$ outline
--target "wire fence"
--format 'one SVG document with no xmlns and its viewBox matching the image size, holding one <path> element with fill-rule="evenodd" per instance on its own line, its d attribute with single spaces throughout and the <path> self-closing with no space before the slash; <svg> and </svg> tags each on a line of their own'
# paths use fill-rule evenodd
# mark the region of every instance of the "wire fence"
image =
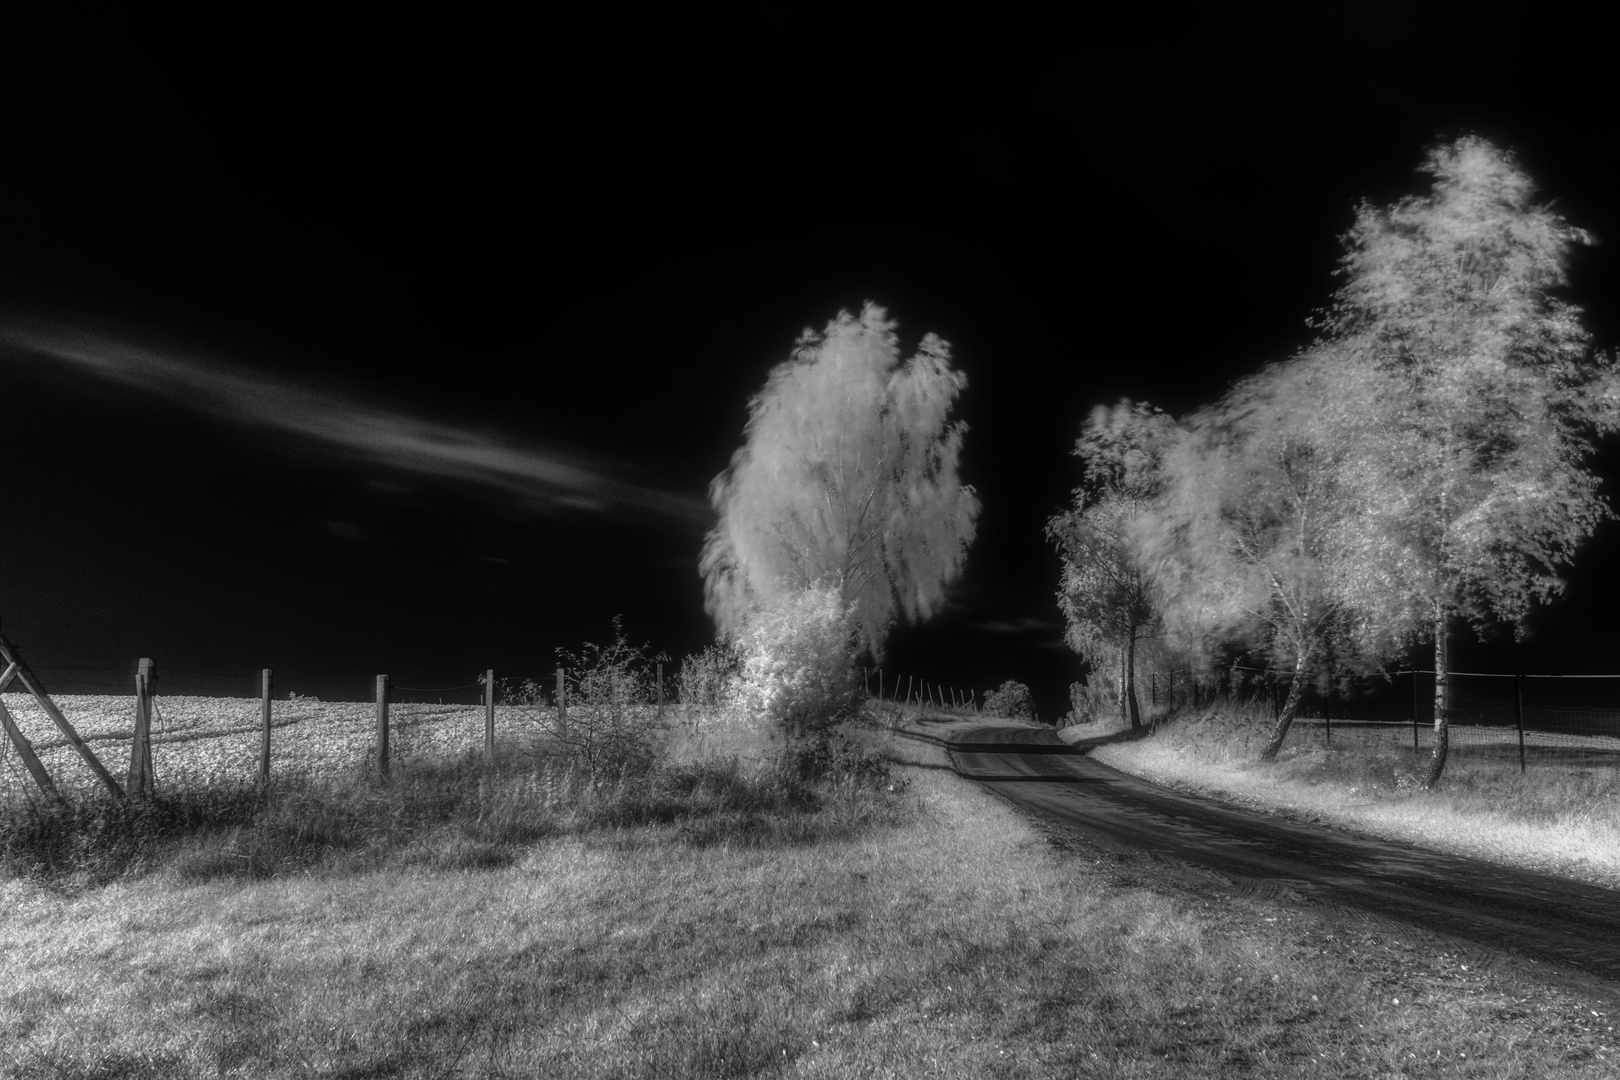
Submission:
<svg viewBox="0 0 1620 1080">
<path fill-rule="evenodd" d="M 203 667 L 151 666 L 144 756 L 155 788 L 183 779 L 249 779 L 255 776 L 377 770 L 390 759 L 467 754 L 500 742 L 523 743 L 558 727 L 570 710 L 589 709 L 608 692 L 635 722 L 652 721 L 676 701 L 674 670 L 651 662 L 640 674 L 604 689 L 603 672 L 558 668 L 538 677 L 499 677 L 491 670 L 458 679 L 446 671 L 386 683 L 386 732 L 379 725 L 379 677 L 343 679 L 310 672 L 221 670 Z M 136 743 L 142 742 L 137 668 L 31 665 L 27 669 L 74 729 L 71 739 L 25 688 L 13 682 L 0 697 L 27 746 L 54 784 L 65 789 L 94 788 L 99 780 L 74 742 L 75 737 L 120 782 L 138 775 Z M 979 715 L 988 692 L 867 667 L 861 671 L 868 698 L 913 715 Z M 0 798 L 13 802 L 38 787 L 17 742 L 0 734 Z"/>
<path fill-rule="evenodd" d="M 147 764 L 157 783 L 388 769 L 389 760 L 455 756 L 492 750 L 495 743 L 526 744 L 539 734 L 558 731 L 558 718 L 587 719 L 592 703 L 591 673 L 558 668 L 539 678 L 499 678 L 490 670 L 457 680 L 443 676 L 395 681 L 384 676 L 352 680 L 294 672 L 164 667 L 151 678 L 145 739 Z M 142 731 L 140 681 L 133 669 L 28 665 L 26 671 L 70 725 L 65 731 L 40 700 L 15 678 L 0 695 L 5 715 L 18 737 L 0 732 L 0 801 L 12 804 L 37 793 L 41 786 L 34 765 L 60 790 L 91 790 L 101 782 L 91 758 L 122 786 L 127 771 L 135 792 Z M 643 684 L 626 685 L 620 711 L 633 722 L 651 719 L 663 709 L 666 693 L 664 664 L 654 664 Z"/>
<path fill-rule="evenodd" d="M 1582 765 L 1620 767 L 1620 675 L 1524 674 L 1448 671 L 1448 744 L 1450 752 L 1517 765 L 1573 763 Z M 1367 674 L 1311 672 L 1284 748 L 1311 742 L 1431 753 L 1435 737 L 1435 672 L 1426 668 Z M 1275 720 L 1283 708 L 1292 671 L 1238 666 L 1218 679 L 1195 679 L 1184 673 L 1152 673 L 1147 681 L 1147 703 L 1154 714 L 1171 713 L 1220 701 L 1244 703 Z"/>
</svg>

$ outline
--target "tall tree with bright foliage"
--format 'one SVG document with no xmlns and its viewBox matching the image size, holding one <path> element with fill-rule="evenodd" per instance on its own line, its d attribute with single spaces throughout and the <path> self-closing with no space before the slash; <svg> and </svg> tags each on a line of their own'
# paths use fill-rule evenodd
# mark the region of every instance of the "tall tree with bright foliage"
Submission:
<svg viewBox="0 0 1620 1080">
<path fill-rule="evenodd" d="M 739 634 L 750 615 L 802 590 L 831 586 L 853 614 L 859 646 L 881 660 L 886 635 L 896 620 L 924 621 L 942 608 L 946 588 L 961 572 L 980 506 L 972 487 L 958 481 L 959 458 L 966 425 L 949 417 L 967 377 L 951 367 L 949 344 L 932 334 L 924 336 L 915 355 L 903 361 L 896 324 L 882 307 L 868 302 L 858 317 L 842 311 L 820 333 L 805 330 L 790 358 L 772 370 L 763 388 L 750 402 L 744 445 L 709 490 L 720 521 L 706 538 L 699 567 L 706 583 L 706 607 L 723 638 Z"/>
<path fill-rule="evenodd" d="M 1332 558 L 1332 533 L 1349 508 L 1338 481 L 1342 458 L 1328 430 L 1334 422 L 1333 353 L 1318 349 L 1238 382 L 1218 403 L 1184 418 L 1163 458 L 1161 493 L 1139 525 L 1141 547 L 1171 634 L 1200 654 L 1214 646 L 1241 643 L 1290 668 L 1288 692 L 1260 757 L 1275 758 L 1298 710 L 1313 664 L 1323 659 L 1344 618 Z"/>
<path fill-rule="evenodd" d="M 1336 541 L 1343 601 L 1356 612 L 1363 642 L 1388 652 L 1419 641 L 1432 641 L 1436 673 L 1434 746 L 1425 784 L 1432 787 L 1442 775 L 1448 752 L 1448 638 L 1459 621 L 1481 628 L 1497 619 L 1521 625 L 1530 606 L 1560 594 L 1559 570 L 1609 510 L 1587 465 L 1595 435 L 1615 430 L 1619 413 L 1613 359 L 1595 354 L 1577 308 L 1560 298 L 1572 247 L 1591 240 L 1546 205 L 1534 202 L 1535 186 L 1512 154 L 1472 135 L 1431 150 L 1421 170 L 1433 178 L 1432 190 L 1385 208 L 1363 203 L 1345 240 L 1341 287 L 1319 325 L 1339 355 L 1341 382 L 1354 407 L 1340 406 L 1344 486 L 1355 508 L 1341 519 Z"/>
<path fill-rule="evenodd" d="M 1096 406 L 1084 423 L 1074 453 L 1084 460 L 1083 484 L 1075 490 L 1071 508 L 1050 518 L 1045 531 L 1063 559 L 1058 602 L 1066 621 L 1066 640 L 1096 673 L 1115 663 L 1120 671 L 1121 712 L 1133 728 L 1140 726 L 1140 707 L 1135 678 L 1137 648 L 1144 638 L 1158 634 L 1161 619 L 1139 541 L 1138 525 L 1161 490 L 1161 459 L 1172 438 L 1174 423 L 1158 408 L 1124 399 L 1116 407 Z"/>
</svg>

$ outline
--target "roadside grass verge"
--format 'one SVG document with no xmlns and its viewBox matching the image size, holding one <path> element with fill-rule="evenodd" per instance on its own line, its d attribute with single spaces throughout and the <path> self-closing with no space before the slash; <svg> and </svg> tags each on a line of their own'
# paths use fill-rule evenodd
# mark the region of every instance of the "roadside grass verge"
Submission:
<svg viewBox="0 0 1620 1080">
<path fill-rule="evenodd" d="M 102 886 L 67 891 L 16 878 L 0 885 L 0 1068 L 13 1077 L 391 1076 L 791 1077 L 1612 1076 L 1610 1005 L 1449 953 L 1420 953 L 1375 923 L 1263 901 L 1123 887 L 1076 841 L 1064 852 L 994 796 L 947 773 L 940 750 L 907 741 L 890 777 L 834 774 L 813 812 L 775 795 L 726 810 L 738 820 L 844 814 L 798 830 L 759 825 L 707 836 L 687 831 L 694 816 L 582 809 L 571 831 L 546 828 L 507 839 L 511 860 L 447 865 L 403 858 L 424 833 L 391 822 L 435 818 L 378 792 L 344 798 L 351 817 L 328 836 L 336 851 L 390 850 L 391 863 L 343 857 L 264 875 L 175 873 L 177 854 Z M 431 771 L 410 782 L 420 803 L 452 783 Z M 485 817 L 524 821 L 518 803 Z M 702 797 L 724 805 L 727 779 Z M 839 784 L 866 792 L 858 803 L 838 794 Z"/>
<path fill-rule="evenodd" d="M 385 782 L 366 772 L 278 776 L 268 785 L 222 778 L 169 776 L 151 800 L 121 803 L 100 791 L 69 791 L 61 803 L 36 797 L 0 810 L 0 875 L 27 879 L 58 891 L 72 892 L 153 874 L 181 883 L 220 878 L 267 878 L 290 873 L 361 873 L 385 868 L 488 869 L 512 865 L 535 843 L 552 838 L 651 827 L 665 828 L 684 845 L 776 846 L 824 841 L 905 812 L 906 803 L 885 762 L 843 740 L 782 758 L 768 767 L 744 767 L 733 757 L 595 774 L 536 741 L 528 747 L 505 745 L 492 769 L 474 752 L 449 760 L 418 758 L 398 762 Z"/>
<path fill-rule="evenodd" d="M 1531 760 L 1524 774 L 1515 760 L 1454 747 L 1441 782 L 1432 792 L 1420 787 L 1429 756 L 1391 742 L 1368 743 L 1335 737 L 1333 745 L 1299 741 L 1294 732 L 1274 763 L 1256 760 L 1271 721 L 1269 704 L 1221 702 L 1196 712 L 1184 711 L 1162 722 L 1154 735 L 1141 741 L 1103 745 L 1090 752 L 1097 760 L 1155 782 L 1202 793 L 1246 806 L 1287 810 L 1378 835 L 1506 864 L 1556 873 L 1607 886 L 1620 887 L 1620 769 L 1611 766 Z"/>
</svg>

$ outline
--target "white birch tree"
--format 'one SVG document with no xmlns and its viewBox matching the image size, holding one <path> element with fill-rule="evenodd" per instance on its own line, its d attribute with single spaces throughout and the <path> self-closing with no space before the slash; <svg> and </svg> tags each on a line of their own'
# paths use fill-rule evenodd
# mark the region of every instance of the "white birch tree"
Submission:
<svg viewBox="0 0 1620 1080">
<path fill-rule="evenodd" d="M 720 517 L 703 546 L 699 569 L 706 583 L 706 607 L 723 638 L 737 634 L 750 614 L 794 592 L 833 585 L 855 616 L 859 646 L 880 662 L 887 633 L 898 618 L 921 622 L 941 610 L 947 585 L 961 573 L 980 507 L 972 487 L 959 482 L 958 465 L 966 425 L 949 417 L 967 377 L 951 367 L 949 344 L 930 333 L 923 338 L 916 354 L 903 362 L 895 324 L 882 307 L 868 302 L 858 318 L 842 311 L 820 334 L 806 329 L 790 358 L 771 371 L 763 389 L 750 402 L 744 445 L 710 486 L 710 499 Z"/>
<path fill-rule="evenodd" d="M 1161 495 L 1138 522 L 1139 542 L 1171 635 L 1195 652 L 1205 653 L 1214 645 L 1255 645 L 1292 668 L 1288 692 L 1260 758 L 1275 759 L 1299 707 L 1312 663 L 1323 659 L 1343 617 L 1331 554 L 1333 531 L 1347 507 L 1338 480 L 1341 455 L 1323 425 L 1332 423 L 1332 353 L 1320 350 L 1269 368 L 1236 384 L 1221 401 L 1184 419 L 1163 460 Z"/>
<path fill-rule="evenodd" d="M 1338 403 L 1346 454 L 1341 480 L 1354 502 L 1335 539 L 1344 601 L 1356 612 L 1362 641 L 1387 653 L 1422 640 L 1432 642 L 1436 677 L 1434 746 L 1425 785 L 1439 782 L 1449 750 L 1448 638 L 1460 621 L 1480 629 L 1495 620 L 1521 625 L 1530 605 L 1556 597 L 1563 587 L 1558 572 L 1609 509 L 1587 464 L 1595 435 L 1617 429 L 1617 390 L 1612 358 L 1595 354 L 1577 308 L 1555 295 L 1565 285 L 1570 250 L 1591 239 L 1547 206 L 1533 202 L 1534 185 L 1515 158 L 1482 138 L 1469 136 L 1431 150 L 1422 170 L 1434 179 L 1431 192 L 1382 208 L 1363 203 L 1344 241 L 1343 284 L 1319 324 L 1340 355 L 1342 385 L 1354 401 Z"/>
</svg>

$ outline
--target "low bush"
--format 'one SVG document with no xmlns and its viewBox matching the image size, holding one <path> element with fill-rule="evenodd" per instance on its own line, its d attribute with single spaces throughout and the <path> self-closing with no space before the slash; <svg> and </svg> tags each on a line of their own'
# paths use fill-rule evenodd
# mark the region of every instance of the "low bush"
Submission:
<svg viewBox="0 0 1620 1080">
<path fill-rule="evenodd" d="M 1036 719 L 1031 693 L 1027 686 L 1017 681 L 1008 680 L 999 688 L 986 695 L 984 707 L 985 712 L 998 716 L 1015 719 Z"/>
<path fill-rule="evenodd" d="M 684 659 L 682 663 L 676 686 L 676 695 L 681 704 L 707 710 L 713 710 L 726 706 L 733 681 L 740 675 L 741 658 L 735 647 L 722 641 Z"/>
<path fill-rule="evenodd" d="M 651 710 L 656 702 L 656 664 L 665 657 L 649 653 L 649 646 L 631 646 L 624 631 L 622 615 L 613 617 L 615 639 L 609 646 L 586 642 L 578 652 L 556 649 L 559 669 L 564 672 L 564 698 L 561 709 L 546 685 L 533 681 L 503 683 L 500 694 L 505 703 L 528 708 L 558 750 L 583 764 L 590 774 L 643 773 L 654 765 L 668 730 Z"/>
<path fill-rule="evenodd" d="M 741 660 L 734 686 L 733 703 L 761 723 L 794 739 L 817 735 L 853 717 L 865 695 L 853 662 L 855 622 L 851 611 L 845 608 L 837 588 L 804 589 L 756 613 L 747 620 L 736 644 Z"/>
</svg>

